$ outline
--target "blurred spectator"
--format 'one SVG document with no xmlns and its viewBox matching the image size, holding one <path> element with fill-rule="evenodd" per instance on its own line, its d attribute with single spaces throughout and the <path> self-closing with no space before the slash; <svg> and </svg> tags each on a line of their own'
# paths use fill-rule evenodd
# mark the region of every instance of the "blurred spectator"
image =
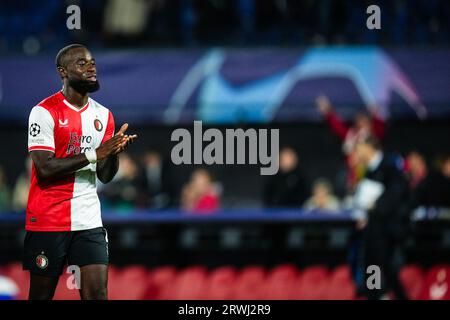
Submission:
<svg viewBox="0 0 450 320">
<path fill-rule="evenodd" d="M 321 178 L 316 180 L 313 184 L 312 193 L 312 197 L 307 200 L 304 205 L 304 209 L 312 210 L 316 209 L 323 210 L 338 212 L 340 208 L 340 202 L 338 198 L 333 194 L 333 189 L 331 183 L 325 179 Z"/>
<path fill-rule="evenodd" d="M 350 0 L 310 0 L 306 1 L 284 0 L 268 0 L 264 1 L 246 0 L 221 1 L 213 0 L 198 1 L 190 0 L 169 1 L 165 0 L 84 0 L 72 1 L 44 0 L 39 1 L 23 0 L 21 1 L 0 1 L 0 50 L 21 50 L 28 54 L 37 54 L 40 50 L 59 48 L 70 39 L 90 46 L 103 45 L 173 45 L 197 45 L 204 46 L 220 44 L 239 45 L 282 45 L 348 43 L 358 44 L 363 43 L 404 45 L 415 44 L 448 44 L 450 39 L 448 19 L 450 12 L 450 5 L 448 0 L 418 1 L 393 0 L 379 2 L 383 15 L 383 33 L 359 27 L 365 24 L 367 17 L 366 8 L 373 2 Z M 66 21 L 65 8 L 70 4 L 80 5 L 82 16 L 82 30 L 70 30 L 61 27 Z"/>
<path fill-rule="evenodd" d="M 28 197 L 29 192 L 32 166 L 32 162 L 30 157 L 27 157 L 25 161 L 25 171 L 22 172 L 16 180 L 13 192 L 12 205 L 12 209 L 17 212 L 21 212 L 25 210 L 27 205 Z"/>
<path fill-rule="evenodd" d="M 376 108 L 372 107 L 369 114 L 365 112 L 360 112 L 355 115 L 353 125 L 350 126 L 346 125 L 333 109 L 331 103 L 327 97 L 321 94 L 316 100 L 316 105 L 318 110 L 324 117 L 332 131 L 342 140 L 342 151 L 346 157 L 346 161 L 349 171 L 347 177 L 347 191 L 352 192 L 357 183 L 364 174 L 365 167 L 357 161 L 356 162 L 354 154 L 355 144 L 371 135 L 375 136 L 377 139 L 382 140 L 385 134 L 385 122 L 377 114 Z"/>
<path fill-rule="evenodd" d="M 106 35 L 112 40 L 116 42 L 139 39 L 144 33 L 149 13 L 155 1 L 139 0 L 124 1 L 120 0 L 109 0 L 106 5 L 105 9 L 104 24 L 104 30 Z"/>
<path fill-rule="evenodd" d="M 106 205 L 106 206 L 111 207 L 116 210 L 128 210 L 143 206 L 145 199 L 143 175 L 140 171 L 139 167 L 129 154 L 125 153 L 120 155 L 120 163 L 118 172 L 112 181 L 101 188 L 99 192 L 102 199 Z"/>
<path fill-rule="evenodd" d="M 264 205 L 267 207 L 300 207 L 308 197 L 309 191 L 309 187 L 301 168 L 300 170 L 298 155 L 294 149 L 290 147 L 285 147 L 280 151 L 279 162 L 279 169 L 278 173 L 270 177 L 264 189 Z"/>
<path fill-rule="evenodd" d="M 197 169 L 192 174 L 189 182 L 182 188 L 181 203 L 182 209 L 195 213 L 210 213 L 220 208 L 220 204 L 219 193 L 213 182 L 212 174 L 205 169 Z"/>
<path fill-rule="evenodd" d="M 0 166 L 0 213 L 5 212 L 10 210 L 10 201 L 11 193 L 8 186 L 7 181 L 7 180 L 3 167 Z"/>
<path fill-rule="evenodd" d="M 430 174 L 420 182 L 412 196 L 412 207 L 410 210 L 414 209 L 420 206 L 429 207 L 446 208 L 450 208 L 450 154 L 445 154 L 447 155 L 440 156 L 437 161 L 437 171 Z"/>
<path fill-rule="evenodd" d="M 405 163 L 405 167 L 404 169 L 408 179 L 409 185 L 411 190 L 414 190 L 419 184 L 422 181 L 427 177 L 428 171 L 426 161 L 422 154 L 416 151 L 412 151 L 406 156 Z"/>
<path fill-rule="evenodd" d="M 163 163 L 161 154 L 158 151 L 150 150 L 145 153 L 144 158 L 144 165 L 146 193 L 147 193 L 146 197 L 147 199 L 146 204 L 152 208 L 161 208 L 168 207 L 170 203 L 170 197 L 167 190 L 165 190 L 168 182 L 163 180 Z M 165 177 L 167 181 L 168 177 Z"/>
</svg>

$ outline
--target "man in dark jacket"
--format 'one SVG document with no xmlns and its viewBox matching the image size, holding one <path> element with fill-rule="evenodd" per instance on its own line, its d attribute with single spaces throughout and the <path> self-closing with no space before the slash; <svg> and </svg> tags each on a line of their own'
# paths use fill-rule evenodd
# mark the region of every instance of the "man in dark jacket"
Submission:
<svg viewBox="0 0 450 320">
<path fill-rule="evenodd" d="M 406 180 L 394 161 L 383 154 L 380 144 L 376 138 L 370 136 L 357 143 L 355 152 L 358 160 L 368 168 L 364 178 L 358 185 L 355 199 L 358 207 L 367 212 L 367 224 L 364 231 L 364 265 L 366 271 L 368 266 L 374 265 L 379 267 L 381 272 L 381 289 L 368 289 L 366 293 L 369 299 L 381 299 L 392 289 L 397 299 L 407 299 L 399 278 L 399 268 L 394 261 L 395 255 L 399 249 L 405 233 L 405 217 L 402 208 L 408 196 L 408 186 Z"/>
<path fill-rule="evenodd" d="M 280 171 L 275 175 L 270 177 L 264 189 L 264 203 L 266 207 L 289 207 L 300 208 L 309 195 L 309 186 L 303 173 L 299 166 L 299 161 L 298 156 L 295 150 L 289 147 L 284 147 L 280 152 Z"/>
</svg>

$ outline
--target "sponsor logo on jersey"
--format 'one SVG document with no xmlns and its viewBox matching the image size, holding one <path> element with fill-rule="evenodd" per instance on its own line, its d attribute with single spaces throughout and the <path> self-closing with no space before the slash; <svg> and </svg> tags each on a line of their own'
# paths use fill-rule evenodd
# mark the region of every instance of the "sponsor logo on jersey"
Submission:
<svg viewBox="0 0 450 320">
<path fill-rule="evenodd" d="M 90 145 L 93 141 L 93 137 L 89 135 L 79 135 L 75 132 L 71 132 L 70 135 L 70 139 L 67 147 L 66 154 L 72 154 L 76 155 L 87 151 L 92 149 Z M 80 146 L 83 144 L 89 144 L 89 146 Z"/>
<path fill-rule="evenodd" d="M 59 118 L 59 123 L 60 127 L 67 127 L 68 125 L 68 119 L 63 120 L 63 121 L 60 119 Z"/>
</svg>

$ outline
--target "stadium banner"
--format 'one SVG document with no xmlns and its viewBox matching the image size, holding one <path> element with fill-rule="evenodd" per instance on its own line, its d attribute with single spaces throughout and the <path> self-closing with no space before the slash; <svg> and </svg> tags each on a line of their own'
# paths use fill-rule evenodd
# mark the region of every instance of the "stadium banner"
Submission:
<svg viewBox="0 0 450 320">
<path fill-rule="evenodd" d="M 273 121 L 318 121 L 320 117 L 315 108 L 314 101 L 319 94 L 326 94 L 343 117 L 348 119 L 357 111 L 376 106 L 383 117 L 404 118 L 424 117 L 435 118 L 450 117 L 450 49 L 386 49 L 369 46 L 365 47 L 322 47 L 302 49 L 230 49 L 214 48 L 206 50 L 172 50 L 93 52 L 97 62 L 100 90 L 92 96 L 112 110 L 118 122 L 124 119 L 135 123 L 186 124 L 198 119 L 210 124 L 257 123 L 267 123 Z M 61 82 L 57 74 L 53 56 L 41 55 L 33 57 L 0 57 L 0 123 L 26 123 L 30 109 L 42 99 L 61 89 Z"/>
</svg>

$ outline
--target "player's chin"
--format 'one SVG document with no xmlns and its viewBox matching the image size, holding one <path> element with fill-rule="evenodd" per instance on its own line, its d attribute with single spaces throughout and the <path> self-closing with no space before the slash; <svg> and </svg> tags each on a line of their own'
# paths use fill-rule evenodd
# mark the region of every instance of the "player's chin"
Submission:
<svg viewBox="0 0 450 320">
<path fill-rule="evenodd" d="M 98 80 L 94 80 L 96 81 L 87 81 L 86 85 L 87 91 L 88 92 L 90 93 L 98 91 L 100 88 L 100 84 Z"/>
</svg>

